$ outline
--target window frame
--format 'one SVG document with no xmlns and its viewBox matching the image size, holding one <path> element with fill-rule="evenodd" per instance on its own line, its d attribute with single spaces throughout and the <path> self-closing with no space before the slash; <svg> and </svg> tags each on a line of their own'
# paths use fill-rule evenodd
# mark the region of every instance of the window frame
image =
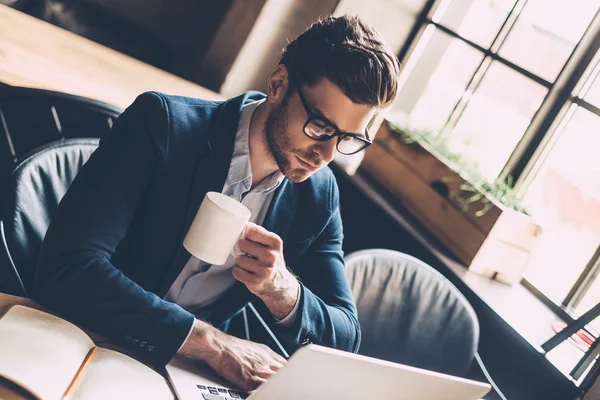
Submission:
<svg viewBox="0 0 600 400">
<path fill-rule="evenodd" d="M 461 97 L 457 102 L 448 117 L 445 128 L 452 128 L 460 118 L 470 100 L 470 96 L 465 96 L 466 92 L 474 93 L 484 78 L 491 64 L 496 61 L 545 87 L 548 91 L 542 103 L 532 118 L 528 127 L 500 173 L 500 177 L 512 176 L 515 182 L 515 187 L 522 192 L 526 190 L 530 180 L 543 157 L 544 146 L 556 135 L 557 127 L 567 114 L 567 111 L 573 103 L 600 117 L 600 108 L 592 104 L 575 94 L 584 87 L 592 75 L 600 70 L 600 8 L 596 13 L 553 82 L 552 83 L 499 55 L 502 45 L 516 24 L 529 0 L 516 0 L 488 48 L 482 46 L 464 37 L 440 22 L 433 20 L 435 12 L 446 1 L 450 4 L 451 0 L 427 0 L 398 55 L 402 65 L 406 64 L 427 28 L 431 26 L 484 54 L 480 64 L 475 70 Z M 596 278 L 600 280 L 600 245 L 579 277 L 560 304 L 553 301 L 526 279 L 521 284 L 530 291 L 560 317 L 568 323 L 575 319 L 573 312 Z"/>
</svg>

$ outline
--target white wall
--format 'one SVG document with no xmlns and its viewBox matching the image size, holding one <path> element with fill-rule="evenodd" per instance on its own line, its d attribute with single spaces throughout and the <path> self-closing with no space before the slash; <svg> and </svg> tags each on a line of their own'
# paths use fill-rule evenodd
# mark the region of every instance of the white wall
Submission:
<svg viewBox="0 0 600 400">
<path fill-rule="evenodd" d="M 375 28 L 385 39 L 395 52 L 399 52 L 413 27 L 419 14 L 425 5 L 426 0 L 341 0 L 333 14 L 340 15 L 346 12 L 360 15 L 364 20 Z"/>
<path fill-rule="evenodd" d="M 230 70 L 220 91 L 226 96 L 232 96 L 251 89 L 264 90 L 269 75 L 277 65 L 280 52 L 288 42 L 301 33 L 320 17 L 330 14 L 340 15 L 346 12 L 360 15 L 368 23 L 376 28 L 395 51 L 399 52 L 414 25 L 417 17 L 427 0 L 285 0 L 268 0 L 263 9 L 247 40 Z"/>
<path fill-rule="evenodd" d="M 329 15 L 334 9 L 339 0 L 268 0 L 262 10 L 244 45 L 227 75 L 220 92 L 227 97 L 237 95 L 244 91 L 251 89 L 265 91 L 268 78 L 277 65 L 281 51 L 287 44 L 291 40 L 308 28 L 311 24 L 321 16 Z"/>
</svg>

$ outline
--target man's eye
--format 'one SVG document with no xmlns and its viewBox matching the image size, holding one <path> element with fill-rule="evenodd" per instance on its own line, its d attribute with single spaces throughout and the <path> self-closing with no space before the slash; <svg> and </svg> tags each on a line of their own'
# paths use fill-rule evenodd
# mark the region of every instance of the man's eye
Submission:
<svg viewBox="0 0 600 400">
<path fill-rule="evenodd" d="M 327 123 L 321 120 L 317 119 L 313 119 L 313 124 L 319 128 L 322 129 L 326 128 L 328 125 Z"/>
</svg>

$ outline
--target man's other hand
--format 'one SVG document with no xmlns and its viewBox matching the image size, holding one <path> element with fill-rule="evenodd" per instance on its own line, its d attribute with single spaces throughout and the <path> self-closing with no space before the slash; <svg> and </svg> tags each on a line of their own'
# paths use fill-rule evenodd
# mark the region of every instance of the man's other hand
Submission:
<svg viewBox="0 0 600 400">
<path fill-rule="evenodd" d="M 286 360 L 266 346 L 234 337 L 222 332 L 202 321 L 196 320 L 192 333 L 178 353 L 188 357 L 203 360 L 217 373 L 227 380 L 241 389 L 248 391 L 254 390 L 268 379 L 285 364 Z"/>
</svg>

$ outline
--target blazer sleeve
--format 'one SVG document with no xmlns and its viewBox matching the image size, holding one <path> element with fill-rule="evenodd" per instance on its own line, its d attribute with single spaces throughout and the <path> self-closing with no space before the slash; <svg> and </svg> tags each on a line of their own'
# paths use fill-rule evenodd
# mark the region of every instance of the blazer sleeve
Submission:
<svg viewBox="0 0 600 400">
<path fill-rule="evenodd" d="M 135 352 L 152 364 L 159 368 L 168 363 L 184 341 L 193 323 L 194 317 L 177 305 L 164 301 L 156 295 L 145 290 L 126 276 L 111 263 L 111 258 L 120 242 L 125 236 L 155 172 L 165 158 L 169 135 L 168 113 L 162 97 L 155 93 L 144 93 L 117 119 L 110 135 L 101 139 L 99 147 L 82 168 L 56 210 L 43 243 L 34 281 L 34 299 L 76 323 Z"/>
<path fill-rule="evenodd" d="M 357 312 L 350 286 L 344 272 L 345 266 L 342 249 L 343 233 L 339 206 L 337 185 L 332 175 L 330 191 L 330 200 L 332 207 L 329 219 L 325 227 L 298 262 L 298 276 L 301 283 L 301 289 L 298 313 L 293 324 L 288 327 L 270 323 L 273 331 L 286 349 L 293 352 L 302 345 L 313 343 L 346 351 L 357 352 L 360 344 L 360 327 L 357 316 Z M 270 315 L 265 305 L 262 315 Z"/>
</svg>

